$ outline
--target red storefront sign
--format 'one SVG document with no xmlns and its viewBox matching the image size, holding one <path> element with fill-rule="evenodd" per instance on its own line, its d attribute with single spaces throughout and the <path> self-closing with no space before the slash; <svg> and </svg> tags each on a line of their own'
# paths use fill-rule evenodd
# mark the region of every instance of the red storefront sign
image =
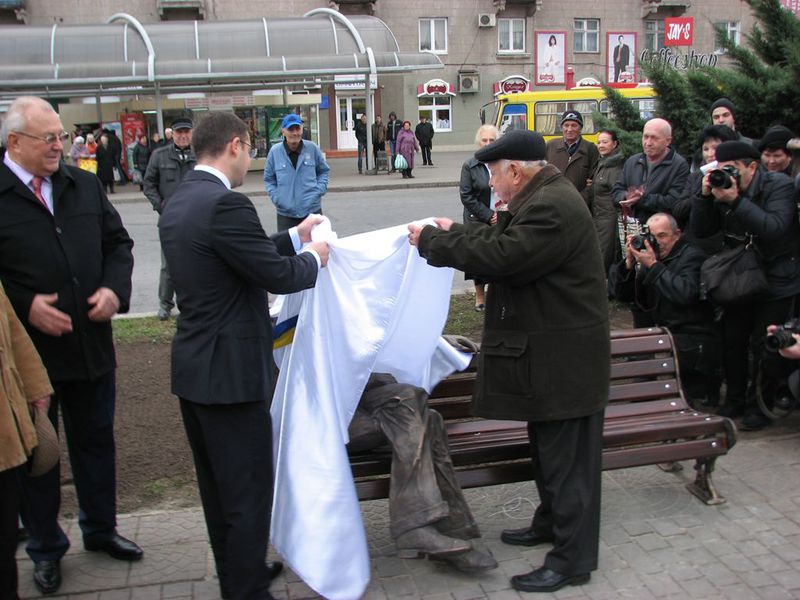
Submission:
<svg viewBox="0 0 800 600">
<path fill-rule="evenodd" d="M 692 46 L 694 29 L 693 17 L 681 17 L 679 18 L 665 18 L 664 21 L 665 36 L 664 43 L 665 46 Z"/>
<path fill-rule="evenodd" d="M 519 75 L 513 75 L 493 84 L 493 95 L 517 93 L 531 91 L 531 83 L 529 79 Z"/>
<path fill-rule="evenodd" d="M 455 93 L 451 91 L 451 85 L 446 81 L 439 79 L 433 79 L 423 84 L 419 84 L 417 89 L 418 93 L 418 97 L 426 95 L 431 96 L 437 96 L 448 95 L 455 96 Z"/>
</svg>

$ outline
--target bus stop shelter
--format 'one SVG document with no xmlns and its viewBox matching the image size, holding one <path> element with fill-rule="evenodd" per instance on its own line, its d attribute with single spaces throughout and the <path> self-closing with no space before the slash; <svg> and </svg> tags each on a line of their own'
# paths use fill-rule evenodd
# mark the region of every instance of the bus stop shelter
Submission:
<svg viewBox="0 0 800 600">
<path fill-rule="evenodd" d="M 0 27 L 0 99 L 9 100 L 21 95 L 34 95 L 42 97 L 89 97 L 147 95 L 154 96 L 159 131 L 163 131 L 162 94 L 193 92 L 230 92 L 266 88 L 301 89 L 336 82 L 364 83 L 367 96 L 367 119 L 374 123 L 370 79 L 378 75 L 444 68 L 437 55 L 426 52 L 402 52 L 393 33 L 382 20 L 368 15 L 346 16 L 329 8 L 318 8 L 298 18 L 233 21 L 175 21 L 144 24 L 128 14 L 114 14 L 103 24 Z"/>
</svg>

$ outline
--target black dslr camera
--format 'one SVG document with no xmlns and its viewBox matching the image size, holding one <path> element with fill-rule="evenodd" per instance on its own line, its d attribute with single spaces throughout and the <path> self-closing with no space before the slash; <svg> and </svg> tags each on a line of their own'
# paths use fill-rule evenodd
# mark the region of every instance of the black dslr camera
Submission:
<svg viewBox="0 0 800 600">
<path fill-rule="evenodd" d="M 737 187 L 741 188 L 741 179 L 739 170 L 735 167 L 731 165 L 727 165 L 721 168 L 712 170 L 709 174 L 708 181 L 710 187 L 724 189 L 731 188 L 735 179 Z"/>
<path fill-rule="evenodd" d="M 646 251 L 645 241 L 649 242 L 649 243 L 652 248 L 655 255 L 658 256 L 659 247 L 656 238 L 651 234 L 647 225 L 642 225 L 640 233 L 631 238 L 631 247 L 640 252 Z"/>
<path fill-rule="evenodd" d="M 765 345 L 768 350 L 775 352 L 781 349 L 789 347 L 797 343 L 792 334 L 800 334 L 800 319 L 793 319 L 780 326 L 772 333 L 766 336 Z"/>
</svg>

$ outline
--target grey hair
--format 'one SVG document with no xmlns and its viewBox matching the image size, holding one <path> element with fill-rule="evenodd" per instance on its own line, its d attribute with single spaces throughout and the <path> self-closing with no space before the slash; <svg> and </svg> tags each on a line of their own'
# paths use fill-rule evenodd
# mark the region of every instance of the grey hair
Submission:
<svg viewBox="0 0 800 600">
<path fill-rule="evenodd" d="M 475 143 L 479 144 L 481 140 L 481 136 L 484 131 L 493 133 L 495 136 L 495 138 L 499 137 L 499 132 L 497 127 L 491 124 L 485 124 L 478 128 L 475 138 Z"/>
<path fill-rule="evenodd" d="M 545 160 L 518 160 L 502 159 L 499 161 L 501 164 L 501 171 L 506 172 L 510 164 L 513 162 L 517 164 L 525 171 L 529 170 L 536 167 L 544 167 L 549 163 Z"/>
<path fill-rule="evenodd" d="M 653 218 L 663 218 L 667 220 L 669 224 L 672 233 L 678 233 L 680 230 L 679 226 L 674 216 L 668 213 L 658 212 L 650 216 L 647 221 L 648 226 Z"/>
<path fill-rule="evenodd" d="M 28 123 L 28 114 L 31 109 L 39 108 L 56 113 L 55 109 L 49 103 L 42 99 L 34 96 L 21 96 L 12 102 L 7 111 L 0 130 L 0 143 L 7 148 L 8 142 L 8 135 L 11 133 L 24 130 Z"/>
</svg>

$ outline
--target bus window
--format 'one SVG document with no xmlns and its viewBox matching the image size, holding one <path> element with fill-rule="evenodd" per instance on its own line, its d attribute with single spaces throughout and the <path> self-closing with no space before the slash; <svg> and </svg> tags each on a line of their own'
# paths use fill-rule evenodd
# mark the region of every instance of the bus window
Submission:
<svg viewBox="0 0 800 600">
<path fill-rule="evenodd" d="M 656 115 L 656 99 L 652 98 L 644 98 L 640 99 L 631 99 L 631 101 L 634 105 L 639 110 L 640 116 L 643 120 L 648 120 L 654 118 Z"/>
<path fill-rule="evenodd" d="M 528 130 L 527 109 L 526 104 L 509 104 L 504 107 L 502 119 L 499 125 L 499 130 L 501 134 L 514 129 L 524 130 Z"/>
<path fill-rule="evenodd" d="M 584 121 L 583 134 L 590 134 L 594 133 L 593 113 L 597 108 L 597 102 L 593 100 L 584 100 L 586 101 L 554 102 L 550 102 L 540 101 L 535 103 L 535 129 L 543 135 L 548 136 L 559 135 L 561 132 L 560 123 L 560 119 L 563 113 L 568 110 L 572 110 L 581 113 Z"/>
</svg>

